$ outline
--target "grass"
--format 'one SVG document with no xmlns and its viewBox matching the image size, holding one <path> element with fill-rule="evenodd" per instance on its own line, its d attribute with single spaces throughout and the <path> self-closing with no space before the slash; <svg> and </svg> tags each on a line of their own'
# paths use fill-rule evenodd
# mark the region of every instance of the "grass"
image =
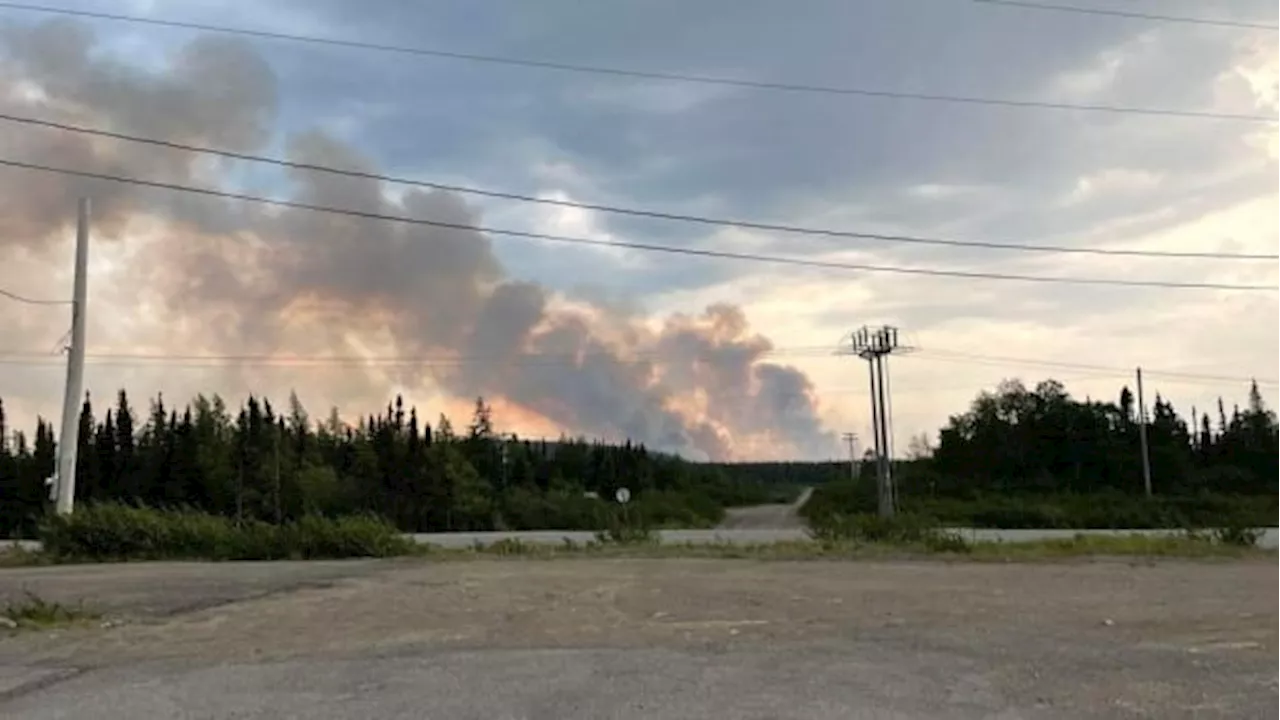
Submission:
<svg viewBox="0 0 1280 720">
<path fill-rule="evenodd" d="M 637 558 L 742 559 L 772 561 L 845 560 L 940 560 L 970 562 L 1032 562 L 1114 557 L 1127 558 L 1242 559 L 1277 559 L 1276 551 L 1219 542 L 1208 536 L 1179 536 L 1157 537 L 1138 535 L 1112 536 L 1080 535 L 1072 538 L 1011 542 L 986 541 L 948 546 L 947 541 L 902 542 L 838 540 L 800 540 L 750 544 L 714 543 L 705 544 L 644 542 L 631 544 L 593 541 L 582 543 L 567 539 L 558 544 L 533 543 L 511 538 L 463 548 L 448 548 L 431 545 L 416 545 L 396 556 L 421 558 L 436 561 L 459 561 L 514 558 L 544 560 L 586 558 L 616 559 Z M 0 567 L 10 567 L 85 562 L 85 558 L 54 557 L 40 552 L 22 551 L 21 561 L 5 562 L 5 555 L 0 553 Z M 202 561 L 210 558 L 184 558 Z"/>
<path fill-rule="evenodd" d="M 86 609 L 80 604 L 72 606 L 45 600 L 32 592 L 25 592 L 22 600 L 7 603 L 0 613 L 0 617 L 8 622 L 2 623 L 15 629 L 46 629 L 79 624 L 98 620 L 100 615 Z"/>
<path fill-rule="evenodd" d="M 311 516 L 277 526 L 255 521 L 239 523 L 232 519 L 184 509 L 153 509 L 114 504 L 89 505 L 68 516 L 50 515 L 39 527 L 44 554 L 58 561 L 173 560 L 232 560 L 333 559 L 359 557 L 389 557 L 414 553 L 416 547 L 385 520 L 370 516 L 331 518 Z"/>
<path fill-rule="evenodd" d="M 901 500 L 901 509 L 906 513 L 931 519 L 938 524 L 982 528 L 1127 529 L 1241 527 L 1268 527 L 1276 524 L 1276 495 L 1243 496 L 1206 493 L 1201 494 L 1147 497 L 1122 494 L 1113 491 L 1088 494 L 989 495 L 968 499 L 905 495 Z M 874 512 L 876 505 L 872 484 L 840 481 L 818 487 L 800 513 L 811 522 L 822 523 L 834 516 Z"/>
<path fill-rule="evenodd" d="M 27 567 L 52 564 L 52 558 L 46 553 L 36 550 L 30 550 L 15 543 L 8 545 L 0 544 L 0 568 Z"/>
<path fill-rule="evenodd" d="M 1096 556 L 1189 557 L 1275 557 L 1275 553 L 1257 549 L 1253 532 L 1239 528 L 1157 537 L 1138 535 L 1109 536 L 1079 535 L 1072 538 L 1023 542 L 972 542 L 958 534 L 938 528 L 932 518 L 903 514 L 888 521 L 871 515 L 829 515 L 815 526 L 810 540 L 749 545 L 717 544 L 664 544 L 640 522 L 614 522 L 591 541 L 543 545 L 512 538 L 462 549 L 447 549 L 416 544 L 385 521 L 368 515 L 343 518 L 308 517 L 279 526 L 256 522 L 239 524 L 230 519 L 186 510 L 158 510 L 119 505 L 86 506 L 70 517 L 50 516 L 41 527 L 42 552 L 0 548 L 0 568 L 56 563 L 149 560 L 265 560 L 419 556 L 440 559 L 492 557 L 549 558 L 572 557 L 671 557 L 750 558 L 768 560 L 912 558 L 933 557 L 960 560 L 1042 560 Z"/>
<path fill-rule="evenodd" d="M 1244 546 L 1190 534 L 1162 536 L 1153 536 L 1137 534 L 1121 535 L 1087 535 L 1079 534 L 1071 538 L 1015 542 L 988 542 L 974 543 L 970 554 L 976 559 L 991 558 L 1001 560 L 1045 560 L 1094 556 L 1160 557 L 1181 558 L 1276 558 L 1276 552 L 1262 549 L 1255 546 Z"/>
<path fill-rule="evenodd" d="M 824 560 L 886 560 L 937 559 L 974 562 L 1049 561 L 1070 559 L 1116 557 L 1141 558 L 1276 558 L 1276 552 L 1217 541 L 1210 537 L 1192 535 L 1159 537 L 1139 535 L 1102 536 L 1078 535 L 1072 538 L 1016 542 L 956 542 L 929 538 L 913 541 L 804 540 L 754 544 L 736 544 L 576 543 L 567 539 L 559 545 L 526 543 L 513 539 L 506 539 L 487 545 L 478 544 L 460 549 L 427 546 L 420 554 L 438 560 L 471 560 L 487 558 L 569 559 L 576 558 L 678 558 L 745 559 L 779 561 Z"/>
</svg>

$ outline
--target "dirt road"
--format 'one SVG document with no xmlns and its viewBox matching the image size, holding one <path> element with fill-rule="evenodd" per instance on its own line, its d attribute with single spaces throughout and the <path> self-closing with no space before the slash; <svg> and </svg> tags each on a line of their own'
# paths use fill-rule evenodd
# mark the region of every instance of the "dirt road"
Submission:
<svg viewBox="0 0 1280 720">
<path fill-rule="evenodd" d="M 812 494 L 813 488 L 805 488 L 792 504 L 774 504 L 728 509 L 723 522 L 719 525 L 718 529 L 728 529 L 791 530 L 803 528 L 804 523 L 798 512 Z"/>
<path fill-rule="evenodd" d="M 1276 718 L 1276 566 L 1273 562 L 982 564 L 682 560 L 475 561 L 153 565 L 0 571 L 0 596 L 26 589 L 56 600 L 92 599 L 127 624 L 0 637 L 0 716 L 8 718 L 556 718 L 1087 718 Z M 190 600 L 211 590 L 223 604 L 201 607 Z"/>
</svg>

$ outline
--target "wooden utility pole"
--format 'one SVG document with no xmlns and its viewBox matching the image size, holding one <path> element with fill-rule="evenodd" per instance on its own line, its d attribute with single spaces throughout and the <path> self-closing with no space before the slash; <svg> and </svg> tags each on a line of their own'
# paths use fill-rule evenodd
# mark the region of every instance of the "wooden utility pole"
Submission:
<svg viewBox="0 0 1280 720">
<path fill-rule="evenodd" d="M 85 347 L 88 249 L 89 239 L 90 202 L 87 197 L 79 201 L 77 231 L 75 249 L 71 330 L 61 427 L 57 451 L 57 469 L 55 474 L 56 512 L 62 515 L 72 514 L 74 506 L 80 411 L 82 402 Z"/>
<path fill-rule="evenodd" d="M 1147 431 L 1147 419 L 1141 367 L 1136 369 L 1139 434 L 1145 495 L 1149 497 L 1153 494 L 1149 451 Z"/>
<path fill-rule="evenodd" d="M 859 476 L 859 465 L 857 454 L 857 437 L 856 433 L 850 432 L 846 432 L 843 436 L 847 443 L 849 448 L 850 466 L 850 480 L 856 482 Z"/>
</svg>

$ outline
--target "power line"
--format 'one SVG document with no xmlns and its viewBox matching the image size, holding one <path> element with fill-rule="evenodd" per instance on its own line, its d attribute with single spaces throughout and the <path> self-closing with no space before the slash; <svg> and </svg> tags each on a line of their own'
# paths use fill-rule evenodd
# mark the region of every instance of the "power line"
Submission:
<svg viewBox="0 0 1280 720">
<path fill-rule="evenodd" d="M 489 363 L 521 365 L 575 366 L 585 358 L 613 355 L 608 351 L 584 351 L 579 353 L 535 353 L 506 358 L 470 355 L 308 355 L 125 353 L 108 352 L 87 354 L 86 359 L 94 364 L 135 368 L 184 366 L 213 368 L 235 366 L 280 367 L 284 368 L 374 366 L 456 367 Z M 1077 371 L 1090 374 L 1075 379 L 1129 378 L 1134 370 L 1115 366 L 1020 357 L 996 356 L 937 349 L 918 349 L 911 357 L 947 362 L 958 362 L 999 367 L 1020 366 Z M 1149 369 L 1144 367 L 1144 373 L 1170 381 L 1193 384 L 1244 383 L 1257 382 L 1260 386 L 1271 387 L 1280 386 L 1280 381 L 1263 378 L 1196 373 L 1172 370 Z M 61 359 L 49 353 L 0 349 L 0 365 L 63 365 Z M 797 346 L 776 348 L 762 352 L 759 359 L 837 357 L 829 346 Z M 625 363 L 650 362 L 660 358 L 656 351 L 639 351 L 619 359 Z M 694 358 L 693 362 L 714 362 L 707 358 Z"/>
<path fill-rule="evenodd" d="M 29 298 L 0 288 L 0 295 L 15 301 L 26 304 L 43 306 L 66 305 L 72 304 L 67 300 L 50 300 Z"/>
<path fill-rule="evenodd" d="M 1280 287 L 1269 285 L 1257 285 L 1102 278 L 1056 277 L 973 271 L 947 270 L 852 263 L 679 247 L 655 244 L 573 237 L 429 220 L 375 212 L 344 209 L 171 183 L 151 181 L 123 176 L 53 167 L 0 158 L 0 165 L 23 169 L 47 172 L 256 203 L 271 206 L 398 223 L 470 231 L 499 236 L 595 247 L 604 247 L 712 258 L 766 263 L 802 267 L 938 277 L 1081 285 L 1262 292 L 1277 292 Z"/>
<path fill-rule="evenodd" d="M 89 365 L 140 370 L 150 368 L 204 370 L 247 367 L 296 371 L 308 369 L 413 367 L 427 368 L 456 367 L 487 362 L 481 359 L 447 361 L 439 358 L 404 358 L 302 356 L 162 355 L 108 354 L 88 354 L 85 359 Z M 17 353 L 0 351 L 0 366 L 62 369 L 66 362 L 52 355 L 41 353 Z M 1133 371 L 1116 368 L 1054 378 L 1066 382 L 1078 382 L 1090 380 L 1125 380 Z M 523 356 L 512 364 L 522 367 L 553 366 L 578 367 L 573 360 Z M 954 383 L 943 386 L 913 386 L 905 391 L 910 394 L 929 392 L 947 392 L 971 389 L 972 383 Z M 1222 380 L 1195 378 L 1164 377 L 1161 372 L 1152 372 L 1165 382 L 1205 386 L 1220 385 Z M 858 387 L 815 388 L 814 395 L 864 395 L 868 390 Z M 624 364 L 648 362 L 654 358 L 631 357 L 623 360 Z M 832 357 L 828 349 L 821 355 L 800 355 L 813 358 Z M 786 393 L 787 397 L 806 397 L 807 393 Z M 1249 383 L 1247 378 L 1229 378 L 1233 382 Z M 1258 380 L 1260 387 L 1274 387 L 1266 381 Z M 712 362 L 705 359 L 695 359 L 695 362 Z M 998 367 L 1007 367 L 1008 363 L 1000 363 Z M 970 361 L 982 365 L 995 364 Z"/>
<path fill-rule="evenodd" d="M 824 229 L 683 214 L 556 199 L 463 186 L 431 182 L 363 171 L 358 171 L 194 145 L 92 128 L 43 119 L 0 113 L 0 120 L 227 158 L 272 165 L 292 169 L 321 172 L 335 175 L 488 197 L 641 217 L 747 229 L 839 238 L 864 239 L 908 244 L 1089 255 L 1167 258 L 1241 260 L 1278 260 L 1280 254 L 1242 254 L 1188 251 L 1154 251 L 967 241 L 914 236 Z"/>
<path fill-rule="evenodd" d="M 1058 369 L 1110 372 L 1127 377 L 1133 373 L 1133 368 L 1122 368 L 1115 366 L 1014 357 L 985 355 L 943 350 L 919 349 L 915 356 L 947 362 L 964 362 L 999 366 L 1020 365 Z M 1261 386 L 1280 386 L 1280 381 L 1270 379 L 1185 372 L 1169 370 L 1149 369 L 1144 366 L 1144 373 L 1173 381 L 1178 379 L 1195 382 L 1232 382 L 1247 383 L 1255 381 Z"/>
<path fill-rule="evenodd" d="M 249 354 L 189 354 L 120 352 L 88 353 L 86 359 L 101 364 L 140 367 L 186 364 L 214 367 L 244 365 L 292 367 L 315 366 L 379 366 L 456 367 L 488 363 L 524 366 L 533 365 L 576 365 L 592 357 L 614 357 L 624 364 L 652 362 L 661 356 L 655 351 L 631 351 L 622 355 L 606 350 L 585 350 L 580 352 L 552 353 L 531 353 L 507 357 L 463 355 L 295 355 Z M 789 357 L 819 357 L 832 355 L 832 348 L 825 346 L 802 346 L 791 348 L 773 348 L 759 352 L 758 359 L 773 359 Z M 0 362 L 19 365 L 29 362 L 37 365 L 57 360 L 50 353 L 16 350 L 0 350 Z M 691 358 L 694 363 L 713 362 L 709 358 Z"/>
<path fill-rule="evenodd" d="M 1173 16 L 1133 11 L 1093 8 L 1019 0 L 971 0 L 972 2 L 1031 10 L 1084 14 L 1156 21 L 1249 29 L 1269 30 L 1273 31 L 1280 29 L 1276 25 L 1247 21 L 1241 21 L 1211 18 L 1199 18 L 1183 16 Z"/>
<path fill-rule="evenodd" d="M 22 3 L 0 2 L 0 9 L 82 17 L 95 19 L 246 36 L 310 44 L 335 46 L 356 49 L 574 73 L 593 74 L 765 90 L 835 95 L 1025 108 L 1132 114 L 1156 116 L 1276 123 L 1278 118 L 1266 115 L 1054 102 L 921 93 L 811 84 L 765 81 L 585 65 L 377 43 L 240 28 L 185 21 L 168 20 L 105 12 L 41 6 Z"/>
</svg>

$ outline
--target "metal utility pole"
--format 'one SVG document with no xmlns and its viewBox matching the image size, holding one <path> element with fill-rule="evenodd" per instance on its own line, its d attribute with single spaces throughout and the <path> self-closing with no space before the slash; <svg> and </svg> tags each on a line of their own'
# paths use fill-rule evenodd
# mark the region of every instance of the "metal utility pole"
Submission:
<svg viewBox="0 0 1280 720">
<path fill-rule="evenodd" d="M 1147 417 L 1145 405 L 1141 367 L 1136 369 L 1139 433 L 1145 494 L 1149 497 L 1153 495 L 1149 450 L 1147 432 Z"/>
<path fill-rule="evenodd" d="M 906 349 L 898 345 L 898 328 L 887 325 L 879 328 L 863 327 L 852 334 L 852 353 L 867 361 L 869 366 L 874 442 L 877 461 L 877 480 L 878 512 L 883 518 L 894 515 L 896 495 L 892 475 L 892 467 L 888 388 L 888 366 L 887 359 L 893 352 Z"/>
<path fill-rule="evenodd" d="M 79 201 L 74 271 L 71 333 L 60 435 L 58 439 L 58 461 L 55 476 L 57 514 L 70 514 L 74 508 L 79 422 L 83 390 L 86 314 L 88 245 L 89 240 L 90 204 L 88 197 Z"/>
<path fill-rule="evenodd" d="M 856 481 L 859 476 L 859 464 L 857 454 L 857 437 L 856 433 L 850 432 L 846 432 L 843 436 L 849 446 L 850 462 L 850 481 Z"/>
</svg>

